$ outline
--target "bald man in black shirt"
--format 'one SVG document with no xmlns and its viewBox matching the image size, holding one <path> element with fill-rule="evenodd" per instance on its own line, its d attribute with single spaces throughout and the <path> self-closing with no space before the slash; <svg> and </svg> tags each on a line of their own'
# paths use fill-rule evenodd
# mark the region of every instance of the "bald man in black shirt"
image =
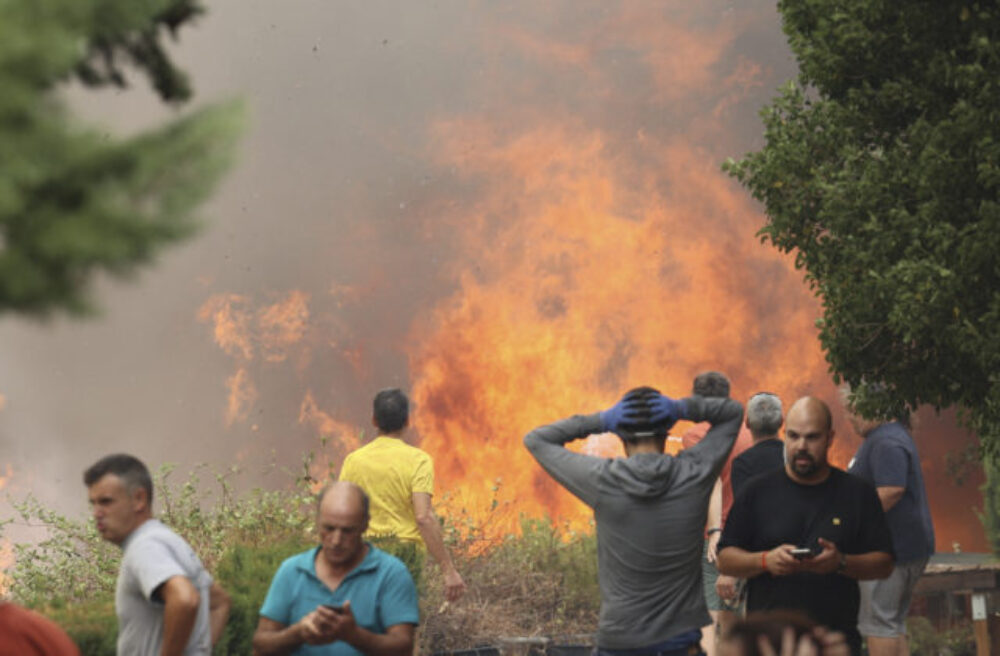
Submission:
<svg viewBox="0 0 1000 656">
<path fill-rule="evenodd" d="M 873 486 L 830 465 L 827 456 L 834 434 L 829 408 L 819 399 L 806 397 L 793 404 L 786 419 L 784 468 L 754 478 L 736 499 L 719 545 L 719 569 L 724 574 L 748 579 L 747 610 L 796 609 L 807 613 L 813 620 L 844 633 L 854 655 L 861 656 L 861 638 L 857 628 L 859 593 L 857 580 L 884 578 L 892 572 L 894 558 L 886 518 Z"/>
</svg>

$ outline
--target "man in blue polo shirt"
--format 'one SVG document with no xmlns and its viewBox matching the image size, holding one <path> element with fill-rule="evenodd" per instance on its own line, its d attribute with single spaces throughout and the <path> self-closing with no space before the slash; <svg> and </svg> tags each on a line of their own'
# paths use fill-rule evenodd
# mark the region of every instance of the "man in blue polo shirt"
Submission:
<svg viewBox="0 0 1000 656">
<path fill-rule="evenodd" d="M 320 539 L 319 546 L 285 560 L 277 571 L 260 612 L 260 618 L 253 640 L 254 651 L 262 656 L 293 655 L 313 656 L 384 655 L 412 655 L 415 629 L 419 619 L 416 589 L 409 572 L 401 561 L 361 539 L 369 520 L 368 497 L 360 487 L 348 482 L 337 482 L 326 487 L 317 497 L 317 528 Z"/>
</svg>

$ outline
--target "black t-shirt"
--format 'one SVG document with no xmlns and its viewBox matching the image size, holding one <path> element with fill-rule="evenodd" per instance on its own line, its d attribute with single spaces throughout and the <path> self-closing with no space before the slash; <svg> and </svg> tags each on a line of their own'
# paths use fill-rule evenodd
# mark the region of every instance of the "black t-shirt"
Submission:
<svg viewBox="0 0 1000 656">
<path fill-rule="evenodd" d="M 833 467 L 826 481 L 815 486 L 795 483 L 782 469 L 753 478 L 734 502 L 718 548 L 738 547 L 749 552 L 762 552 L 785 543 L 820 551 L 817 539 L 821 537 L 836 544 L 840 551 L 847 554 L 859 554 L 877 551 L 892 553 L 891 539 L 886 519 L 874 487 L 861 479 Z M 846 634 L 854 652 L 860 654 L 860 635 L 857 630 L 859 591 L 856 580 L 839 574 L 820 575 L 809 573 L 779 576 L 764 573 L 748 580 L 747 610 L 795 609 L 806 613 L 815 621 Z"/>
<path fill-rule="evenodd" d="M 734 500 L 751 478 L 761 474 L 771 472 L 784 466 L 783 455 L 783 443 L 777 439 L 767 439 L 752 446 L 733 460 L 731 471 L 731 483 Z"/>
</svg>

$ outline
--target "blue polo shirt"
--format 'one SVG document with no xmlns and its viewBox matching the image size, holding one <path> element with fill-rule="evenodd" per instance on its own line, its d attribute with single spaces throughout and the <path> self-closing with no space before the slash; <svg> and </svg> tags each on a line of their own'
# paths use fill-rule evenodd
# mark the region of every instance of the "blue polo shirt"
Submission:
<svg viewBox="0 0 1000 656">
<path fill-rule="evenodd" d="M 363 561 L 345 577 L 336 590 L 332 590 L 317 577 L 315 563 L 319 547 L 288 558 L 280 566 L 272 581 L 269 591 L 259 614 L 287 626 L 294 624 L 321 604 L 341 605 L 348 600 L 358 625 L 374 633 L 384 634 L 389 626 L 405 623 L 417 625 L 419 620 L 416 588 L 406 567 L 399 559 L 367 543 L 369 551 Z M 342 640 L 326 645 L 304 645 L 292 652 L 293 656 L 350 656 L 362 654 Z"/>
</svg>

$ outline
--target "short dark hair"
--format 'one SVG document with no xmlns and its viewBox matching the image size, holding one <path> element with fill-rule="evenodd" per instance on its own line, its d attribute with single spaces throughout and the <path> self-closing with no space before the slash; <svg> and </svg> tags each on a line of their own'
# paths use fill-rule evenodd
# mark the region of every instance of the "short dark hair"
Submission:
<svg viewBox="0 0 1000 656">
<path fill-rule="evenodd" d="M 721 397 L 728 398 L 730 394 L 730 382 L 724 374 L 716 371 L 708 371 L 699 374 L 694 378 L 692 392 L 696 395 L 706 397 Z"/>
<path fill-rule="evenodd" d="M 105 476 L 109 474 L 113 474 L 120 478 L 126 488 L 130 492 L 140 488 L 146 490 L 148 502 L 151 506 L 153 499 L 153 485 L 149 471 L 145 464 L 137 458 L 128 454 L 113 454 L 104 457 L 92 465 L 84 472 L 83 477 L 84 484 L 88 487 L 92 486 Z"/>
<path fill-rule="evenodd" d="M 408 425 L 409 403 L 405 394 L 399 388 L 386 388 L 377 393 L 373 402 L 373 415 L 375 423 L 379 430 L 384 433 L 395 433 Z"/>
<path fill-rule="evenodd" d="M 651 399 L 660 396 L 660 392 L 655 388 L 647 386 L 630 389 L 621 399 L 629 403 L 631 417 L 619 424 L 616 433 L 623 440 L 627 442 L 638 442 L 650 439 L 659 442 L 665 442 L 668 431 L 670 427 L 667 421 L 651 422 L 652 409 L 649 404 Z"/>
</svg>

